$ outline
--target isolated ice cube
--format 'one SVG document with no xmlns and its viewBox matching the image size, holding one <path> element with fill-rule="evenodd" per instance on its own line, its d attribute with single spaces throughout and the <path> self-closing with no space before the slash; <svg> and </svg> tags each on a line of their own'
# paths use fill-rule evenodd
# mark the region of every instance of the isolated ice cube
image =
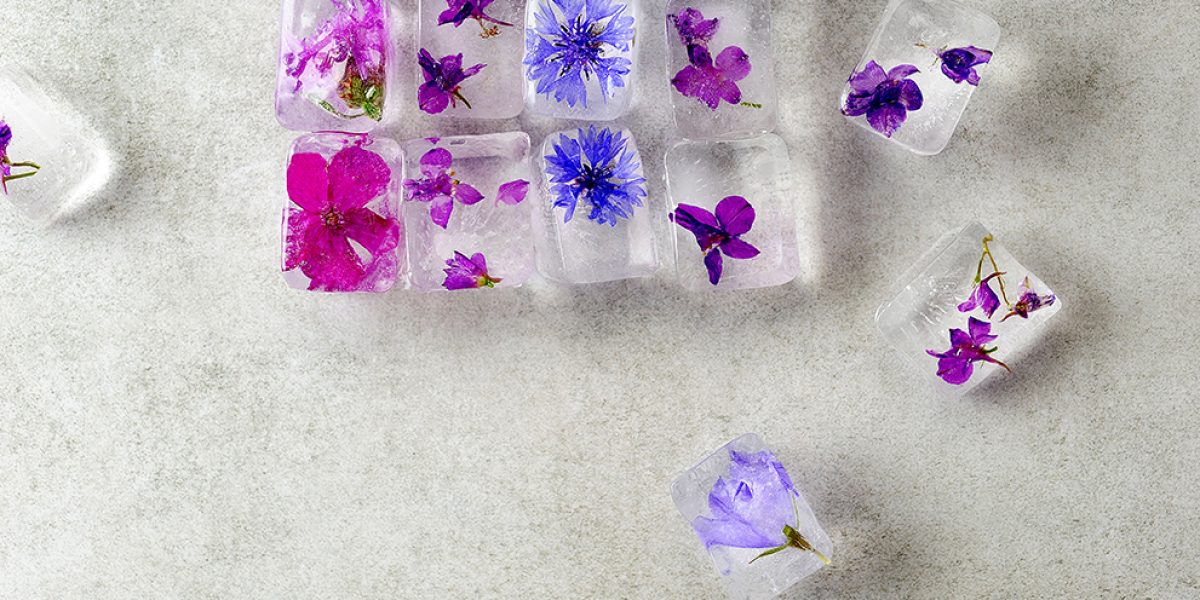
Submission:
<svg viewBox="0 0 1200 600">
<path fill-rule="evenodd" d="M 517 0 L 497 0 L 489 4 L 459 0 L 420 0 L 418 31 L 418 54 L 410 58 L 416 69 L 416 81 L 419 87 L 414 99 L 425 113 L 440 116 L 483 119 L 503 119 L 517 117 L 523 110 L 521 61 L 524 31 L 524 2 Z M 425 62 L 418 58 L 423 52 L 429 53 Z M 456 74 L 455 64 L 462 70 Z"/>
<path fill-rule="evenodd" d="M 930 155 L 939 153 L 946 147 L 976 87 L 987 75 L 988 65 L 1000 37 L 1000 27 L 991 17 L 953 0 L 898 0 L 890 4 L 870 44 L 843 91 L 840 106 L 847 119 L 859 126 L 890 140 L 917 154 Z"/>
<path fill-rule="evenodd" d="M 592 283 L 653 275 L 659 265 L 653 229 L 653 217 L 647 204 L 642 161 L 631 131 L 592 126 L 552 134 L 545 139 L 538 157 L 542 188 L 535 216 L 539 270 L 550 279 L 572 283 Z M 594 165 L 589 159 L 601 155 L 609 162 Z"/>
<path fill-rule="evenodd" d="M 530 110 L 539 115 L 570 119 L 605 121 L 616 119 L 628 111 L 633 101 L 635 77 L 638 63 L 636 47 L 638 29 L 641 25 L 640 0 L 595 0 L 585 3 L 572 0 L 528 0 L 527 5 L 524 65 L 525 99 Z"/>
<path fill-rule="evenodd" d="M 823 558 L 832 559 L 832 542 L 817 520 L 802 494 L 774 453 L 757 434 L 746 434 L 728 443 L 676 478 L 672 486 L 672 497 L 680 513 L 699 537 L 731 597 L 741 600 L 761 600 L 774 598 L 824 566 Z M 784 525 L 796 530 L 811 550 L 788 545 Z M 760 557 L 765 551 L 786 546 L 774 553 Z"/>
<path fill-rule="evenodd" d="M 282 127 L 297 131 L 334 130 L 352 132 L 369 132 L 380 126 L 393 122 L 398 100 L 396 66 L 398 59 L 394 45 L 391 6 L 389 0 L 284 0 L 282 4 L 282 29 L 277 67 L 276 116 Z"/>
<path fill-rule="evenodd" d="M 112 172 L 112 159 L 106 143 L 78 112 L 65 103 L 58 91 L 43 88 L 26 72 L 12 64 L 0 64 L 0 120 L 9 126 L 11 138 L 5 150 L 0 150 L 10 163 L 34 163 L 24 165 L 10 164 L 10 177 L 19 176 L 7 182 L 7 194 L 1 191 L 18 211 L 35 224 L 44 225 L 61 215 L 77 208 L 108 181 Z M 19 177 L 35 171 L 33 176 Z"/>
<path fill-rule="evenodd" d="M 669 204 L 672 214 L 677 269 L 681 284 L 690 290 L 755 288 L 785 284 L 799 275 L 800 265 L 793 197 L 794 178 L 786 144 L 777 136 L 769 134 L 745 140 L 680 141 L 666 153 L 666 164 Z M 722 223 L 721 216 L 741 204 L 740 198 L 753 209 L 753 216 L 740 213 L 735 224 L 731 215 L 726 214 Z M 710 264 L 718 259 L 712 253 L 720 254 L 720 278 L 714 285 Z M 737 241 L 720 243 L 733 235 L 759 252 L 747 259 L 747 249 Z M 707 222 L 687 228 L 689 215 Z M 680 205 L 686 205 L 681 216 Z"/>
<path fill-rule="evenodd" d="M 770 132 L 775 128 L 777 103 L 770 0 L 672 0 L 668 5 L 665 17 L 666 41 L 668 47 L 667 74 L 676 127 L 682 136 L 692 139 L 747 136 Z"/>
<path fill-rule="evenodd" d="M 525 133 L 510 133 L 413 140 L 405 144 L 406 168 L 404 217 L 409 240 L 410 283 L 414 290 L 427 291 L 521 286 L 535 269 L 531 208 L 536 191 L 529 161 L 530 139 Z"/>
<path fill-rule="evenodd" d="M 1027 269 L 979 223 L 972 223 L 946 235 L 902 277 L 895 292 L 877 311 L 876 323 L 884 339 L 941 392 L 953 396 L 965 394 L 991 376 L 1005 372 L 1004 364 L 1015 370 L 1020 370 L 1019 356 L 1037 344 L 1043 333 L 1043 325 L 1062 308 L 1062 302 L 1043 281 Z M 1003 273 L 987 280 L 985 290 L 975 279 L 985 280 L 994 273 Z M 929 353 L 953 355 L 944 359 Z M 991 256 L 984 255 L 985 239 Z"/>
</svg>

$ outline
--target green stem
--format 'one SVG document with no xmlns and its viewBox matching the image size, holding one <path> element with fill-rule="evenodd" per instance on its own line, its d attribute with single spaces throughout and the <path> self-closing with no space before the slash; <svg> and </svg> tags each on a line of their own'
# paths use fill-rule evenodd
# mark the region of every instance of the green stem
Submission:
<svg viewBox="0 0 1200 600">
<path fill-rule="evenodd" d="M 34 171 L 30 172 L 16 175 L 6 176 L 3 177 L 3 182 L 7 183 L 7 182 L 29 177 L 36 175 L 39 171 Z"/>
<path fill-rule="evenodd" d="M 339 117 L 347 119 L 353 119 L 365 116 L 365 113 L 353 114 L 347 114 L 339 111 L 330 103 L 324 100 L 320 100 L 315 102 L 323 109 Z"/>
<path fill-rule="evenodd" d="M 12 167 L 27 167 L 39 170 L 42 168 L 36 163 L 29 161 L 25 162 L 9 163 Z"/>
<path fill-rule="evenodd" d="M 748 102 L 740 102 L 739 106 L 748 108 L 759 109 L 763 108 L 763 105 L 758 103 L 753 103 L 746 101 Z"/>
<path fill-rule="evenodd" d="M 1000 272 L 997 262 L 992 254 L 988 245 L 994 239 L 992 235 L 988 234 L 983 239 L 984 256 L 988 258 L 996 274 Z M 1006 293 L 1004 281 L 1002 276 L 995 277 L 999 283 L 1001 294 L 1006 306 L 1011 309 L 1012 305 L 1008 299 Z M 981 262 L 982 265 L 982 257 Z"/>
<path fill-rule="evenodd" d="M 472 109 L 471 105 L 460 92 L 461 91 L 455 90 L 452 95 L 459 100 L 465 105 L 467 109 Z"/>
</svg>

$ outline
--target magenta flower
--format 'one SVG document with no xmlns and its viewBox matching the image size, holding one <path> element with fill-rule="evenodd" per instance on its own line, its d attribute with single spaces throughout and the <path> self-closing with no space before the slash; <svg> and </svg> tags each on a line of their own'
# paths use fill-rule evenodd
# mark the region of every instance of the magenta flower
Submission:
<svg viewBox="0 0 1200 600">
<path fill-rule="evenodd" d="M 1029 314 L 1041 308 L 1053 305 L 1056 300 L 1056 296 L 1052 294 L 1046 296 L 1042 296 L 1033 291 L 1027 276 L 1017 291 L 1021 294 L 1018 300 L 1010 307 L 1010 311 L 1002 320 L 1002 322 L 1013 316 L 1019 316 L 1026 319 L 1029 319 Z"/>
<path fill-rule="evenodd" d="M 464 70 L 462 66 L 463 54 L 445 56 L 437 62 L 427 50 L 421 49 L 418 55 L 418 61 L 424 76 L 424 83 L 418 88 L 418 99 L 420 108 L 431 115 L 443 112 L 449 106 L 457 106 L 456 101 L 461 101 L 469 110 L 472 106 L 461 93 L 461 84 L 467 79 L 477 74 L 485 68 L 486 64 L 477 64 Z"/>
<path fill-rule="evenodd" d="M 487 7 L 493 4 L 495 0 L 446 0 L 449 8 L 440 14 L 438 20 L 438 25 L 452 24 L 456 29 L 468 19 L 475 19 L 483 30 L 481 36 L 485 39 L 498 35 L 499 31 L 498 26 L 512 26 L 512 24 L 494 18 L 484 12 Z M 485 21 L 496 24 L 490 28 L 484 25 Z"/>
<path fill-rule="evenodd" d="M 985 362 L 995 364 L 1011 371 L 1007 365 L 991 357 L 997 348 L 986 349 L 986 345 L 998 338 L 994 335 L 990 335 L 991 323 L 970 317 L 968 327 L 969 332 L 958 329 L 950 329 L 951 348 L 945 352 L 940 353 L 927 349 L 928 354 L 938 359 L 937 376 L 953 385 L 961 385 L 969 380 L 973 373 L 975 362 Z"/>
<path fill-rule="evenodd" d="M 516 180 L 501 185 L 497 194 L 497 203 L 509 205 L 515 205 L 519 204 L 525 200 L 527 196 L 530 182 L 525 180 Z"/>
<path fill-rule="evenodd" d="M 492 288 L 503 280 L 489 275 L 485 257 L 482 253 L 477 253 L 470 257 L 455 250 L 454 257 L 446 261 L 447 268 L 443 270 L 446 276 L 442 285 L 448 290 L 476 289 L 485 287 Z"/>
<path fill-rule="evenodd" d="M 694 8 L 686 8 L 677 15 L 668 15 L 667 20 L 673 25 L 680 37 L 681 41 L 687 49 L 689 59 L 694 65 L 696 61 L 696 50 L 707 50 L 708 44 L 718 31 L 719 27 L 719 19 L 715 18 L 706 20 L 701 12 Z"/>
<path fill-rule="evenodd" d="M 420 168 L 423 178 L 417 179 L 406 179 L 403 183 L 407 201 L 429 202 L 432 222 L 446 230 L 456 200 L 465 205 L 473 205 L 483 200 L 484 196 L 474 187 L 454 178 L 455 173 L 452 167 L 453 156 L 448 150 L 441 148 L 433 148 L 423 155 L 420 161 Z"/>
<path fill-rule="evenodd" d="M 714 111 L 718 109 L 722 100 L 733 105 L 742 103 L 742 93 L 737 83 L 749 75 L 752 68 L 749 57 L 740 47 L 731 46 L 722 51 L 714 62 L 707 48 L 697 46 L 689 51 L 691 63 L 683 69 L 671 80 L 676 90 L 686 97 L 698 99 Z"/>
<path fill-rule="evenodd" d="M 923 95 L 918 85 L 907 77 L 919 72 L 916 66 L 905 64 L 899 65 L 886 72 L 876 61 L 870 61 L 861 71 L 853 74 L 848 81 L 851 91 L 842 110 L 843 115 L 853 117 L 865 114 L 871 127 L 889 138 L 906 120 L 908 112 L 919 110 L 923 104 Z"/>
<path fill-rule="evenodd" d="M 745 198 L 738 196 L 729 196 L 719 202 L 714 214 L 703 208 L 684 204 L 679 204 L 670 219 L 684 229 L 694 234 L 698 244 L 704 255 L 704 262 L 712 285 L 718 285 L 723 271 L 722 253 L 729 258 L 743 260 L 755 258 L 761 253 L 756 247 L 739 238 L 750 231 L 756 218 L 755 210 Z"/>
<path fill-rule="evenodd" d="M 972 292 L 971 296 L 957 307 L 960 312 L 968 313 L 977 308 L 981 308 L 989 319 L 990 319 L 1000 305 L 1000 300 L 996 293 L 992 290 L 989 283 L 992 279 L 1004 275 L 1004 273 L 996 272 L 977 283 Z"/>
<path fill-rule="evenodd" d="M 357 146 L 351 146 L 338 152 L 328 164 L 319 153 L 300 153 L 292 156 L 287 173 L 288 196 L 297 207 L 289 208 L 286 223 L 287 230 L 284 271 L 299 268 L 310 280 L 309 290 L 338 291 L 359 291 L 370 274 L 395 263 L 382 258 L 399 246 L 400 228 L 395 219 L 378 214 L 364 207 L 385 191 L 391 176 L 391 169 L 379 155 Z"/>
<path fill-rule="evenodd" d="M 980 78 L 975 68 L 976 66 L 989 63 L 993 55 L 992 51 L 971 46 L 961 48 L 945 49 L 935 52 L 942 62 L 941 70 L 949 78 L 956 83 L 960 84 L 965 81 L 973 86 L 978 86 Z"/>
</svg>

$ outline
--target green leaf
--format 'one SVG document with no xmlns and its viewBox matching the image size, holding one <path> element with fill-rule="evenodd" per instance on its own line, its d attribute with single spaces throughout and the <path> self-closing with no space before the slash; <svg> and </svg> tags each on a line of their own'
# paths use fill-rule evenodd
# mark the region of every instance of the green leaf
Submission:
<svg viewBox="0 0 1200 600">
<path fill-rule="evenodd" d="M 757 556 L 753 559 L 747 564 L 751 564 L 759 559 L 782 551 L 790 547 L 790 545 L 786 544 L 781 546 L 767 550 Z"/>
</svg>

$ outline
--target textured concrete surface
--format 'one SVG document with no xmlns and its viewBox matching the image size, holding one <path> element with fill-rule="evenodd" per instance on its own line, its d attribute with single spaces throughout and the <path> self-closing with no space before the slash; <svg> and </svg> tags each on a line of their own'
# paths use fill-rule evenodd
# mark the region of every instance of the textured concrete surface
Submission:
<svg viewBox="0 0 1200 600">
<path fill-rule="evenodd" d="M 1194 598 L 1200 596 L 1200 518 L 1196 260 L 1198 163 L 1195 41 L 1200 11 L 1192 0 L 971 0 L 996 17 L 1006 31 L 995 62 L 946 154 L 924 159 L 892 149 L 842 121 L 835 108 L 839 87 L 868 41 L 884 0 L 776 1 L 783 110 L 779 131 L 793 149 L 813 268 L 806 280 L 778 289 L 713 295 L 685 295 L 665 273 L 653 279 L 574 289 L 535 284 L 513 292 L 460 296 L 320 296 L 289 291 L 277 271 L 283 160 L 292 135 L 276 126 L 271 109 L 278 17 L 276 3 L 4 1 L 0 16 L 4 53 L 65 88 L 113 144 L 121 171 L 94 203 L 48 231 L 32 231 L 10 213 L 0 216 L 0 598 L 717 598 L 722 589 L 667 493 L 673 476 L 734 435 L 755 430 L 777 447 L 835 542 L 835 564 L 796 587 L 790 598 Z M 872 313 L 896 275 L 946 230 L 978 218 L 1069 301 L 1038 352 L 1016 365 L 1018 374 L 964 401 L 949 402 L 928 395 L 874 335 Z M 666 212 L 659 164 L 670 135 L 660 52 L 644 52 L 640 105 L 628 120 L 653 170 L 653 206 Z M 508 123 L 436 123 L 411 113 L 394 137 L 525 128 L 537 137 L 560 124 L 526 118 Z M 660 48 L 663 32 L 644 29 L 645 48 Z"/>
</svg>

